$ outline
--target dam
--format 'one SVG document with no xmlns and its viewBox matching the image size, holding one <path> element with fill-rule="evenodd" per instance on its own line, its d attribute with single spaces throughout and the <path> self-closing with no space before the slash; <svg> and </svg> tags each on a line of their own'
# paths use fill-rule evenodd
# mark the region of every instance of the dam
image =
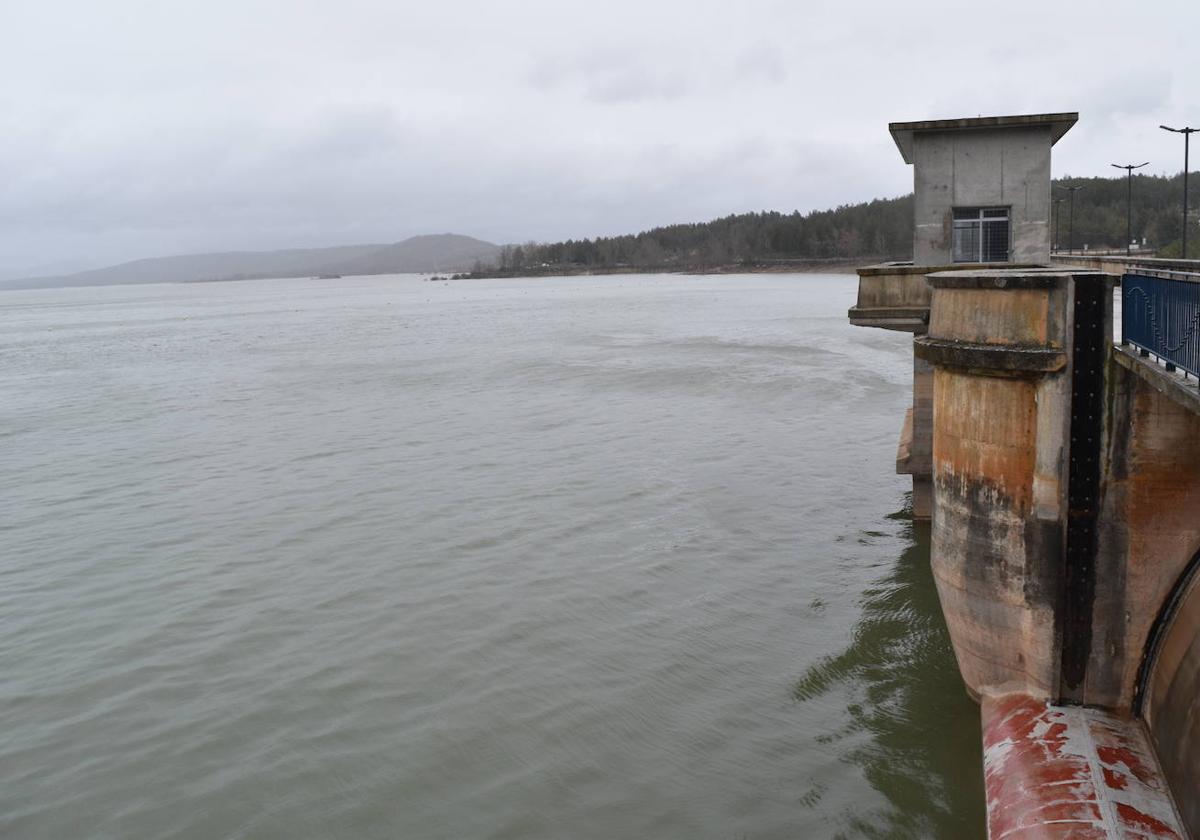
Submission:
<svg viewBox="0 0 1200 840">
<path fill-rule="evenodd" d="M 913 333 L 913 401 L 902 423 L 895 470 L 912 478 L 914 519 L 929 522 L 933 576 L 965 689 L 980 705 L 989 837 L 998 838 L 1200 837 L 1200 388 L 1200 262 L 1051 256 L 1051 149 L 1079 119 L 1076 113 L 1048 114 L 892 123 L 889 128 L 903 159 L 914 169 L 914 260 L 861 268 L 851 324 Z M 1115 297 L 1120 303 L 1119 339 L 1115 331 Z"/>
</svg>

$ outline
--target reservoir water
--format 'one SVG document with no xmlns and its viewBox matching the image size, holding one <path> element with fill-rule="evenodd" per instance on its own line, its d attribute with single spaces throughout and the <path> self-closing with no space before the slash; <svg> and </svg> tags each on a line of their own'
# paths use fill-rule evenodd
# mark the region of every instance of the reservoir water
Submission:
<svg viewBox="0 0 1200 840">
<path fill-rule="evenodd" d="M 982 837 L 978 711 L 959 681 L 928 568 L 928 530 L 909 521 L 906 478 L 893 475 L 895 447 L 911 381 L 909 336 L 847 326 L 856 279 L 852 275 L 578 277 L 433 283 L 406 276 L 0 292 L 0 836 L 7 838 L 667 838 Z"/>
</svg>

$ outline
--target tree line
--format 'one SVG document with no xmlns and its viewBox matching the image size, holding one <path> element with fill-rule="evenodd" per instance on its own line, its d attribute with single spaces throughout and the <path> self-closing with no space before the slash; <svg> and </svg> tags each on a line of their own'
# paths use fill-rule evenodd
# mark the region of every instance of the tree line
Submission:
<svg viewBox="0 0 1200 840">
<path fill-rule="evenodd" d="M 1132 236 L 1139 244 L 1143 240 L 1162 257 L 1179 257 L 1181 253 L 1182 227 L 1183 174 L 1173 176 L 1135 175 L 1132 180 L 1132 202 L 1128 201 L 1127 176 L 1082 178 L 1066 177 L 1053 182 L 1057 219 L 1058 247 L 1065 250 L 1070 247 L 1071 209 L 1068 192 L 1063 187 L 1082 187 L 1075 193 L 1073 210 L 1074 246 L 1078 250 L 1086 244 L 1089 249 L 1123 249 L 1126 243 L 1127 203 L 1132 207 Z M 1197 173 L 1191 173 L 1189 241 L 1196 242 L 1197 220 Z"/>
<path fill-rule="evenodd" d="M 867 253 L 882 259 L 901 259 L 912 250 L 912 196 L 884 199 L 806 214 L 769 211 L 736 214 L 706 222 L 669 225 L 634 234 L 548 243 L 528 243 L 504 246 L 494 267 L 502 273 L 572 269 L 618 270 L 624 268 L 688 269 L 787 260 L 858 258 Z"/>
<path fill-rule="evenodd" d="M 736 214 L 706 222 L 669 225 L 634 234 L 548 243 L 531 242 L 503 246 L 495 265 L 476 264 L 476 273 L 552 273 L 565 270 L 608 270 L 639 269 L 680 270 L 793 261 L 911 259 L 914 203 L 911 194 L 801 214 L 770 211 Z M 1076 248 L 1115 249 L 1126 245 L 1126 176 L 1111 178 L 1065 178 L 1054 181 L 1055 213 L 1059 247 L 1066 249 L 1072 226 Z M 1133 180 L 1133 236 L 1166 257 L 1179 254 L 1181 234 L 1182 176 L 1137 175 Z M 1075 193 L 1072 223 L 1065 186 L 1083 187 Z"/>
</svg>

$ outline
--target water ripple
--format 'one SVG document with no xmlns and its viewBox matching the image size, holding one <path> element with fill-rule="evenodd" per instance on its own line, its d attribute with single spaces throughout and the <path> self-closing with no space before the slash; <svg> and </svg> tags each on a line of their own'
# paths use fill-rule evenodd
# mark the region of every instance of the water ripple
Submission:
<svg viewBox="0 0 1200 840">
<path fill-rule="evenodd" d="M 931 745 L 930 716 L 963 715 L 919 560 L 922 541 L 895 512 L 905 485 L 889 473 L 911 368 L 907 337 L 847 327 L 854 278 L 780 275 L 487 281 L 433 286 L 410 277 L 4 292 L 0 480 L 9 492 L 0 528 L 0 835 L 25 838 L 395 837 L 420 838 L 970 836 L 976 788 L 961 781 L 974 754 Z"/>
</svg>

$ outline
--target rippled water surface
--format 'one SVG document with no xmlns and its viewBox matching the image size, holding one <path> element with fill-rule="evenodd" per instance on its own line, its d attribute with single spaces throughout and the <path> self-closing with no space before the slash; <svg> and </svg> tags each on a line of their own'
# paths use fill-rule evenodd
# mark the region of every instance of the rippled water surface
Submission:
<svg viewBox="0 0 1200 840">
<path fill-rule="evenodd" d="M 977 712 L 958 681 L 928 570 L 928 532 L 908 521 L 905 478 L 893 475 L 896 439 L 908 397 L 911 360 L 908 336 L 847 326 L 856 280 L 851 276 L 762 275 L 707 277 L 640 276 L 433 283 L 388 277 L 0 292 L 0 835 L 9 838 L 665 838 L 980 837 L 983 826 Z"/>
</svg>

